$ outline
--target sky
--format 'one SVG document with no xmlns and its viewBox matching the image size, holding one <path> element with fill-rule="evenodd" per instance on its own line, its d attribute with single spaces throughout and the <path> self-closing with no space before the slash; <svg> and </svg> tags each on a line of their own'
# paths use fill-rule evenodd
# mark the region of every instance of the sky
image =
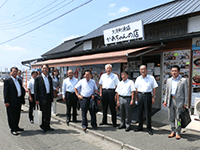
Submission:
<svg viewBox="0 0 200 150">
<path fill-rule="evenodd" d="M 104 24 L 105 24 L 112 20 L 128 15 L 159 5 L 172 1 L 173 0 L 142 0 L 138 1 L 134 0 L 0 0 L 0 71 L 4 71 L 6 68 L 9 69 L 14 66 L 18 67 L 18 68 L 23 70 L 27 68 L 21 64 L 22 61 L 29 60 L 37 58 L 41 58 L 41 55 L 59 45 L 66 40 L 80 36 L 86 35 Z M 79 6 L 87 2 L 89 2 L 81 7 Z M 21 37 L 12 40 L 12 39 L 19 36 Z"/>
</svg>

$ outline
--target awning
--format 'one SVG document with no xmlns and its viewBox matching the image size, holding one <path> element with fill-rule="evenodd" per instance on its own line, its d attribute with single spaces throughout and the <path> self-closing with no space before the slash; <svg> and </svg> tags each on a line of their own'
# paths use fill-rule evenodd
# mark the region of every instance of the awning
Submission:
<svg viewBox="0 0 200 150">
<path fill-rule="evenodd" d="M 126 63 L 127 61 L 128 55 L 135 52 L 142 51 L 153 48 L 155 48 L 155 46 L 149 46 L 140 48 L 132 49 L 131 49 L 120 51 L 111 52 L 94 54 L 88 55 L 79 56 L 66 58 L 49 60 L 32 64 L 32 68 L 39 68 L 44 64 L 48 64 L 50 68 L 51 67 L 55 67 L 70 66 L 78 66 L 93 65 L 97 64 L 118 63 Z"/>
</svg>

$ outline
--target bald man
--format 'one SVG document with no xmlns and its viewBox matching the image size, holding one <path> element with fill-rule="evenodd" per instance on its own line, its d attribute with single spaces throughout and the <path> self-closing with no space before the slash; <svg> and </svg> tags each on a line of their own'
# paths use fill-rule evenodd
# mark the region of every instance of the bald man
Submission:
<svg viewBox="0 0 200 150">
<path fill-rule="evenodd" d="M 100 96 L 102 96 L 103 112 L 103 117 L 102 122 L 98 125 L 102 125 L 107 124 L 107 114 L 108 104 L 110 107 L 112 118 L 113 127 L 115 128 L 117 126 L 116 123 L 116 111 L 115 106 L 116 108 L 115 97 L 115 90 L 119 82 L 118 76 L 116 74 L 112 73 L 112 66 L 111 64 L 107 64 L 106 66 L 105 64 L 105 69 L 106 73 L 102 74 L 102 77 L 101 75 L 99 83 L 100 85 Z"/>
<path fill-rule="evenodd" d="M 77 97 L 74 90 L 75 85 L 78 83 L 78 79 L 74 78 L 73 76 L 73 72 L 72 70 L 68 70 L 67 74 L 68 76 L 63 82 L 63 88 L 62 86 L 63 94 L 63 101 L 66 101 L 67 111 L 66 116 L 67 114 L 66 122 L 69 126 L 69 123 L 71 119 L 71 107 L 73 107 L 73 122 L 77 122 L 77 118 L 76 120 L 77 114 L 77 110 L 76 112 L 78 98 Z"/>
<path fill-rule="evenodd" d="M 153 132 L 151 126 L 151 110 L 152 104 L 156 103 L 155 102 L 156 92 L 156 88 L 158 87 L 157 83 L 155 79 L 152 75 L 148 75 L 147 73 L 147 69 L 145 65 L 141 65 L 140 68 L 140 74 L 142 74 L 138 77 L 137 78 L 135 82 L 136 93 L 136 97 L 135 101 L 138 101 L 138 105 L 139 109 L 138 113 L 139 125 L 135 130 L 135 132 L 142 131 L 143 129 L 143 113 L 144 109 L 146 113 L 146 120 L 148 132 L 151 135 L 153 135 Z"/>
</svg>

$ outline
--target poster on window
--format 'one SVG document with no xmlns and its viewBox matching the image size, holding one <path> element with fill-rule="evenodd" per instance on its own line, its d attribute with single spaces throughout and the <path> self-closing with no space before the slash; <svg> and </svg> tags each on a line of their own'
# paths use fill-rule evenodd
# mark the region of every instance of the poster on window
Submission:
<svg viewBox="0 0 200 150">
<path fill-rule="evenodd" d="M 164 52 L 163 55 L 163 85 L 162 89 L 163 87 L 162 93 L 163 91 L 163 99 L 165 95 L 166 83 L 167 79 L 171 77 L 171 67 L 174 65 L 178 65 L 180 68 L 180 75 L 185 78 L 189 81 L 189 76 L 190 60 L 190 50 L 178 50 L 180 51 L 176 51 Z"/>
<path fill-rule="evenodd" d="M 193 72 L 192 81 L 193 87 L 200 87 L 200 50 L 194 50 L 193 53 Z"/>
</svg>

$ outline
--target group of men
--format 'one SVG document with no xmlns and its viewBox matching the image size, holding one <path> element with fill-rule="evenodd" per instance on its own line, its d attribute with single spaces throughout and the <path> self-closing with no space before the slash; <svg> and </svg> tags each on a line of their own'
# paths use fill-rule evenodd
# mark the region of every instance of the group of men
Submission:
<svg viewBox="0 0 200 150">
<path fill-rule="evenodd" d="M 117 127 L 116 110 L 116 101 L 117 99 L 117 104 L 120 108 L 121 118 L 121 122 L 118 128 L 119 129 L 125 128 L 126 132 L 130 131 L 131 119 L 131 107 L 134 103 L 138 105 L 138 112 L 139 126 L 133 131 L 137 132 L 143 130 L 143 112 L 145 109 L 147 128 L 149 135 L 153 135 L 151 123 L 151 107 L 155 102 L 157 83 L 153 76 L 147 74 L 147 69 L 145 65 L 140 66 L 140 71 L 141 75 L 136 79 L 135 84 L 132 80 L 128 79 L 128 72 L 124 71 L 121 74 L 122 81 L 120 83 L 118 76 L 112 72 L 112 65 L 108 63 L 105 67 L 105 73 L 101 75 L 99 83 L 100 85 L 100 90 L 99 92 L 95 82 L 91 77 L 91 70 L 84 70 L 84 78 L 79 81 L 73 77 L 73 70 L 67 70 L 68 77 L 63 82 L 62 91 L 63 89 L 63 100 L 66 101 L 67 109 L 67 125 L 71 120 L 71 107 L 73 107 L 73 120 L 75 123 L 77 114 L 76 110 L 77 102 L 79 99 L 82 115 L 82 126 L 84 131 L 88 128 L 87 115 L 88 109 L 91 116 L 91 126 L 95 129 L 97 129 L 96 116 L 96 111 L 91 106 L 92 101 L 95 99 L 95 93 L 99 93 L 101 98 L 102 96 L 103 114 L 102 122 L 98 125 L 107 125 L 107 115 L 108 107 L 109 105 L 112 117 L 112 123 L 113 127 Z M 169 117 L 172 131 L 168 138 L 175 137 L 180 140 L 180 133 L 181 129 L 179 116 L 183 108 L 187 107 L 187 80 L 183 78 L 179 75 L 181 69 L 177 66 L 172 66 L 171 71 L 172 77 L 167 80 L 166 90 L 166 94 L 163 105 L 169 107 Z M 31 106 L 34 107 L 34 104 L 39 104 L 42 111 L 42 123 L 40 126 L 43 132 L 49 131 L 53 131 L 54 129 L 50 127 L 51 109 L 51 103 L 53 100 L 53 89 L 52 80 L 48 73 L 49 69 L 48 65 L 42 65 L 42 74 L 37 77 L 37 73 L 33 72 L 29 87 L 29 98 Z M 16 78 L 18 69 L 14 67 L 11 70 L 11 77 L 4 82 L 4 93 L 5 105 L 7 109 L 8 121 L 12 135 L 18 135 L 17 131 L 22 131 L 23 129 L 18 126 L 20 115 L 21 104 L 24 100 L 25 91 L 20 80 Z M 34 119 L 30 110 L 29 115 L 30 121 Z M 177 124 L 174 124 L 176 120 Z"/>
</svg>

